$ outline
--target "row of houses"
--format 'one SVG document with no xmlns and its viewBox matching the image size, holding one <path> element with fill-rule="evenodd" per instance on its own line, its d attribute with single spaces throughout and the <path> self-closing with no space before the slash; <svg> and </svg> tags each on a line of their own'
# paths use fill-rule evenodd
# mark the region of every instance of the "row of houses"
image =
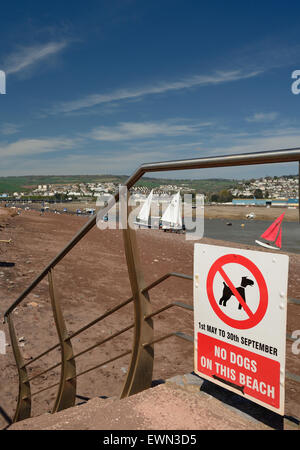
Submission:
<svg viewBox="0 0 300 450">
<path fill-rule="evenodd" d="M 238 197 L 243 198 L 252 196 L 258 189 L 264 198 L 276 199 L 280 199 L 285 197 L 292 198 L 298 196 L 299 186 L 299 176 L 283 176 L 281 177 L 268 177 L 257 179 L 253 179 L 245 181 L 240 181 L 237 186 L 230 190 L 234 197 Z"/>
<path fill-rule="evenodd" d="M 233 205 L 237 205 L 266 206 L 272 206 L 291 207 L 298 207 L 299 205 L 299 200 L 298 198 L 278 199 L 255 199 L 257 198 L 247 199 L 240 198 L 236 199 L 233 199 L 232 202 Z"/>
</svg>

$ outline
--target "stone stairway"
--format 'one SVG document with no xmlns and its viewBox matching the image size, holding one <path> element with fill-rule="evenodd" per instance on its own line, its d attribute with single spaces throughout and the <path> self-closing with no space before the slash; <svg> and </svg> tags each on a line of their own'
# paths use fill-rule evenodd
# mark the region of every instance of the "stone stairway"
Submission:
<svg viewBox="0 0 300 450">
<path fill-rule="evenodd" d="M 282 418 L 268 410 L 253 403 L 229 391 L 204 380 L 192 373 L 172 378 L 161 384 L 125 399 L 110 398 L 106 399 L 94 398 L 84 403 L 55 414 L 45 414 L 13 424 L 7 429 L 14 430 L 262 430 L 281 429 L 283 425 Z"/>
</svg>

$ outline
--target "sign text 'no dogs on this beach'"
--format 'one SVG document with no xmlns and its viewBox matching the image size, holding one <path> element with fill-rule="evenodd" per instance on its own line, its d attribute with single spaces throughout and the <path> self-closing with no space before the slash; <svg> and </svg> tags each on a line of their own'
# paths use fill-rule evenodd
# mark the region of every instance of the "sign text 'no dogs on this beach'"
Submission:
<svg viewBox="0 0 300 450">
<path fill-rule="evenodd" d="M 201 244 L 195 244 L 194 251 L 194 319 L 195 341 L 195 371 L 198 375 L 237 393 L 280 414 L 284 414 L 285 352 L 286 336 L 288 266 L 289 260 L 287 255 Z"/>
</svg>

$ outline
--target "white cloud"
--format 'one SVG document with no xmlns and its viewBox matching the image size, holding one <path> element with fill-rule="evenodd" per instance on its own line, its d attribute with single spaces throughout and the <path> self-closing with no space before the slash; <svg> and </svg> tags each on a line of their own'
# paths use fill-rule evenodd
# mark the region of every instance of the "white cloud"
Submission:
<svg viewBox="0 0 300 450">
<path fill-rule="evenodd" d="M 7 57 L 4 63 L 4 67 L 6 75 L 15 74 L 28 68 L 60 52 L 68 45 L 67 41 L 63 41 L 59 42 L 50 42 L 46 44 L 34 45 L 36 46 L 23 47 L 18 50 Z"/>
<path fill-rule="evenodd" d="M 5 123 L 1 125 L 0 130 L 0 134 L 5 135 L 12 135 L 18 133 L 20 130 L 21 126 L 16 124 L 10 123 Z"/>
<path fill-rule="evenodd" d="M 219 155 L 224 155 L 300 147 L 300 132 L 297 126 L 279 127 L 274 130 L 270 127 L 259 131 L 243 133 L 216 127 L 209 128 L 209 123 L 193 123 L 178 119 L 159 122 L 128 122 L 120 123 L 116 126 L 96 128 L 86 135 L 78 135 L 74 137 L 62 136 L 55 138 L 22 139 L 9 143 L 0 143 L 1 173 L 8 175 L 21 174 L 44 174 L 55 173 L 59 174 L 100 173 L 116 173 L 130 174 L 139 165 L 146 162 L 160 161 L 174 159 L 183 159 Z M 288 173 L 293 171 L 293 164 L 288 165 L 283 169 L 274 164 L 267 167 L 252 166 L 235 168 L 177 172 L 172 175 L 168 173 L 163 176 L 190 177 L 233 177 L 237 178 L 251 176 L 257 174 Z M 201 130 L 201 141 L 198 139 Z M 47 155 L 47 160 L 41 156 Z"/>
<path fill-rule="evenodd" d="M 273 121 L 277 119 L 279 115 L 277 112 L 271 112 L 267 113 L 256 113 L 246 118 L 246 121 L 251 122 L 259 123 L 260 122 L 268 122 Z"/>
<path fill-rule="evenodd" d="M 62 150 L 70 149 L 74 147 L 79 141 L 78 139 L 62 138 L 46 138 L 42 139 L 23 139 L 10 143 L 4 144 L 0 144 L 0 157 L 12 157 L 46 153 L 51 152 Z"/>
<path fill-rule="evenodd" d="M 151 138 L 159 136 L 176 136 L 192 134 L 198 131 L 202 127 L 206 127 L 212 124 L 209 122 L 200 123 L 196 124 L 178 123 L 171 121 L 160 122 L 123 122 L 115 126 L 101 126 L 90 131 L 87 136 L 92 139 L 102 141 L 126 141 L 136 139 Z"/>
<path fill-rule="evenodd" d="M 95 106 L 101 104 L 124 100 L 138 99 L 147 95 L 160 94 L 172 91 L 176 91 L 195 87 L 220 84 L 254 77 L 263 72 L 261 71 L 242 72 L 239 70 L 233 71 L 219 71 L 212 75 L 198 75 L 178 81 L 162 82 L 153 86 L 147 86 L 135 89 L 120 89 L 107 94 L 92 94 L 77 100 L 67 102 L 63 102 L 55 106 L 50 113 L 67 113 L 78 110 Z"/>
</svg>

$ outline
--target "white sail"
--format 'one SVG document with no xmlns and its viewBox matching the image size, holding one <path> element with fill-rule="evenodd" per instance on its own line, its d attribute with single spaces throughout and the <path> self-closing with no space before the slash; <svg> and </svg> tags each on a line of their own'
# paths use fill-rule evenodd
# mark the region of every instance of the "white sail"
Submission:
<svg viewBox="0 0 300 450">
<path fill-rule="evenodd" d="M 165 211 L 162 217 L 162 221 L 164 225 L 168 225 L 173 228 L 181 228 L 182 226 L 182 203 L 180 195 L 180 191 L 178 193 L 174 195 L 171 201 L 171 202 Z"/>
<path fill-rule="evenodd" d="M 153 195 L 153 191 L 152 189 L 149 195 L 143 205 L 137 217 L 137 218 L 139 221 L 148 222 L 150 214 L 151 204 Z"/>
</svg>

